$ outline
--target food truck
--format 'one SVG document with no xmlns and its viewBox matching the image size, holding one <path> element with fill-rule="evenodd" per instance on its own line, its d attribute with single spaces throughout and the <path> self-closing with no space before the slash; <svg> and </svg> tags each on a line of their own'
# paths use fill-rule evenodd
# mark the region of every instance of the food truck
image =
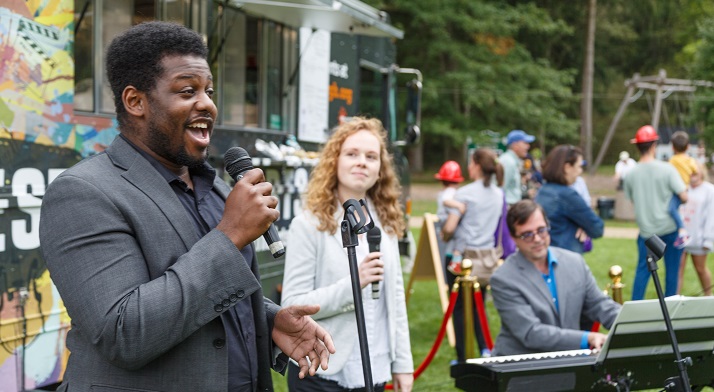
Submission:
<svg viewBox="0 0 714 392">
<path fill-rule="evenodd" d="M 209 47 L 209 61 L 217 92 L 214 97 L 219 113 L 212 138 L 209 161 L 226 179 L 222 156 L 230 147 L 241 146 L 250 153 L 254 166 L 263 169 L 279 200 L 280 219 L 275 223 L 283 237 L 291 220 L 300 210 L 301 196 L 317 157 L 317 152 L 333 127 L 357 114 L 381 118 L 389 134 L 390 147 L 403 183 L 405 208 L 409 203 L 408 164 L 402 149 L 418 140 L 421 75 L 417 69 L 401 68 L 396 63 L 396 45 L 404 33 L 390 24 L 388 15 L 356 0 L 9 0 L 0 3 L 0 344 L 0 392 L 51 390 L 61 382 L 68 355 L 64 340 L 71 322 L 43 261 L 38 232 L 41 202 L 47 185 L 63 171 L 84 158 L 102 152 L 118 134 L 113 99 L 104 72 L 104 51 L 113 37 L 133 25 L 150 20 L 166 20 L 185 25 L 203 35 Z M 279 301 L 284 259 L 273 259 L 262 237 L 255 241 L 265 295 Z M 289 248 L 289 238 L 283 238 Z"/>
</svg>

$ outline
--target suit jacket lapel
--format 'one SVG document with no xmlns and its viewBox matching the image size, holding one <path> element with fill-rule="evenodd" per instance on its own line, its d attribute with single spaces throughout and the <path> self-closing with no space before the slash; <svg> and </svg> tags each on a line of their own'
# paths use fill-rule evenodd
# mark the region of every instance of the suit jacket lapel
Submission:
<svg viewBox="0 0 714 392">
<path fill-rule="evenodd" d="M 568 297 L 566 288 L 569 284 L 567 272 L 560 259 L 559 262 L 555 264 L 553 274 L 556 280 L 556 285 L 558 293 L 559 309 L 560 309 L 559 318 L 561 325 L 566 325 L 566 320 L 572 317 L 567 313 Z M 558 259 L 558 255 L 553 255 Z M 580 317 L 580 314 L 575 317 Z"/>
<path fill-rule="evenodd" d="M 528 284 L 532 286 L 538 294 L 542 296 L 545 301 L 549 303 L 555 319 L 559 319 L 559 315 L 552 298 L 552 295 L 544 280 L 540 271 L 520 253 L 518 253 L 516 259 L 518 263 L 518 267 L 522 270 L 522 275 Z"/>
<path fill-rule="evenodd" d="M 185 245 L 188 249 L 199 239 L 193 225 L 184 208 L 167 182 L 137 151 L 122 138 L 118 135 L 106 152 L 114 164 L 125 171 L 122 175 L 127 181 L 147 195 L 164 214 Z"/>
</svg>

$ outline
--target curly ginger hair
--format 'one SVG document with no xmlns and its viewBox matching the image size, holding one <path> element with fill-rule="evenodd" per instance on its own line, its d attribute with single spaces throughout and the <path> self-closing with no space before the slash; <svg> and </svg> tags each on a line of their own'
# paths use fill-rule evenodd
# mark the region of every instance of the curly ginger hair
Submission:
<svg viewBox="0 0 714 392">
<path fill-rule="evenodd" d="M 376 136 L 380 144 L 380 167 L 378 180 L 367 192 L 367 196 L 372 202 L 376 211 L 369 211 L 378 216 L 384 230 L 399 237 L 403 235 L 406 225 L 403 212 L 399 203 L 401 187 L 392 163 L 392 157 L 387 150 L 387 135 L 380 120 L 372 118 L 360 117 L 354 117 L 350 120 L 338 126 L 322 149 L 319 162 L 312 172 L 308 184 L 305 208 L 319 219 L 318 230 L 334 234 L 337 229 L 337 223 L 334 218 L 339 202 L 336 191 L 338 184 L 337 167 L 342 145 L 347 138 L 360 131 L 365 130 Z"/>
</svg>

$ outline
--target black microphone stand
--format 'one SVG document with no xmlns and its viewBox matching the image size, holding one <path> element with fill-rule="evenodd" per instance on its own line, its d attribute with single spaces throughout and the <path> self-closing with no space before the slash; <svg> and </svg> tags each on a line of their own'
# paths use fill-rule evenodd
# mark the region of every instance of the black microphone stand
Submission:
<svg viewBox="0 0 714 392">
<path fill-rule="evenodd" d="M 687 357 L 683 359 L 679 350 L 677 340 L 665 302 L 661 284 L 657 272 L 657 261 L 663 256 L 666 245 L 658 236 L 654 235 L 645 241 L 645 245 L 647 249 L 647 255 L 646 257 L 648 268 L 651 273 L 654 283 L 667 330 L 669 335 L 675 356 L 679 373 L 679 377 L 670 377 L 665 380 L 664 391 L 681 391 L 692 392 L 687 370 L 685 366 L 693 364 L 691 358 Z"/>
<path fill-rule="evenodd" d="M 343 205 L 345 212 L 344 219 L 341 223 L 341 231 L 343 246 L 347 249 L 351 278 L 352 288 L 357 324 L 358 334 L 366 391 L 370 392 L 374 391 L 374 387 L 372 379 L 370 358 L 365 323 L 365 319 L 359 278 L 359 274 L 355 248 L 359 243 L 357 235 L 365 233 L 375 225 L 364 200 L 357 201 L 353 199 L 348 199 Z M 363 207 L 369 217 L 369 223 L 365 224 L 366 219 L 363 211 Z"/>
</svg>

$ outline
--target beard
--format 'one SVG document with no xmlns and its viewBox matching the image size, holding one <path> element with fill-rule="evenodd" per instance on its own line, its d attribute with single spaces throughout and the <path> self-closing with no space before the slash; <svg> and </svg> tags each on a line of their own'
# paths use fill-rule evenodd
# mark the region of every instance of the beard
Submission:
<svg viewBox="0 0 714 392">
<path fill-rule="evenodd" d="M 154 121 L 151 121 L 149 125 L 148 141 L 148 145 L 150 149 L 160 156 L 175 164 L 193 169 L 203 167 L 207 159 L 208 152 L 206 152 L 203 157 L 196 159 L 188 154 L 185 144 L 181 144 L 173 146 L 171 138 L 165 133 L 161 131 Z"/>
</svg>

